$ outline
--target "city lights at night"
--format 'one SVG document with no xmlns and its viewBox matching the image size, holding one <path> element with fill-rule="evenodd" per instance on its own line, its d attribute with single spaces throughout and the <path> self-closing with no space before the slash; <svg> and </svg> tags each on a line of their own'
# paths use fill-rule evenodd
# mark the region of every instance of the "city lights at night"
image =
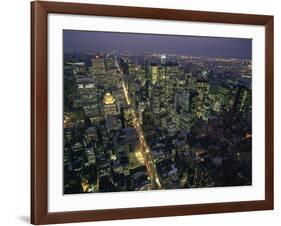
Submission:
<svg viewBox="0 0 281 226">
<path fill-rule="evenodd" d="M 64 113 L 63 117 L 64 125 L 64 194 L 132 191 L 197 188 L 252 185 L 252 63 L 251 58 L 252 44 L 250 39 L 198 37 L 101 32 L 65 31 L 63 35 L 64 45 Z"/>
</svg>

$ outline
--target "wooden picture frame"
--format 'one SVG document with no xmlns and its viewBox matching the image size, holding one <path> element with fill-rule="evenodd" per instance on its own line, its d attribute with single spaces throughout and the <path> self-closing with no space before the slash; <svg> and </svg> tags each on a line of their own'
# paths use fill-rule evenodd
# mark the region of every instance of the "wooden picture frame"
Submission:
<svg viewBox="0 0 281 226">
<path fill-rule="evenodd" d="M 266 210 L 273 209 L 273 99 L 273 16 L 223 13 L 167 9 L 99 5 L 56 2 L 36 1 L 31 3 L 31 224 L 45 224 L 78 222 L 152 217 L 175 216 L 197 214 L 220 213 L 243 211 Z M 82 15 L 111 16 L 117 17 L 155 19 L 179 21 L 190 21 L 250 25 L 261 25 L 265 27 L 265 101 L 265 200 L 233 202 L 198 204 L 153 207 L 145 207 L 82 211 L 60 212 L 48 212 L 48 89 L 47 85 L 48 77 L 48 58 L 47 54 L 48 24 L 48 14 L 51 13 Z"/>
</svg>

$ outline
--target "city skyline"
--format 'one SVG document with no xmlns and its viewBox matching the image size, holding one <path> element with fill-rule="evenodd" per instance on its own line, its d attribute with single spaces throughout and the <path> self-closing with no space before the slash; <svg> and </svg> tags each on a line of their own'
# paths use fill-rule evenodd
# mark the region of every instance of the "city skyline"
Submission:
<svg viewBox="0 0 281 226">
<path fill-rule="evenodd" d="M 171 42 L 169 48 L 176 50 L 185 43 L 196 43 L 193 47 L 212 54 L 216 53 L 206 47 L 211 45 L 220 46 L 220 51 L 233 55 L 238 52 L 245 53 L 250 49 L 251 43 L 246 43 L 242 40 L 217 38 L 185 37 L 179 42 L 178 37 L 164 36 L 146 36 L 146 42 L 138 42 L 145 37 L 141 34 L 121 34 L 129 36 L 130 42 L 120 41 L 120 34 L 106 33 L 112 36 L 105 40 L 105 32 L 96 33 L 91 42 L 95 44 L 90 52 L 82 51 L 78 53 L 75 44 L 68 43 L 74 51 L 64 51 L 63 75 L 64 83 L 64 111 L 63 115 L 64 145 L 63 155 L 64 173 L 63 192 L 67 194 L 177 189 L 221 187 L 232 186 L 252 186 L 252 59 L 245 59 L 222 57 L 197 57 L 181 54 L 167 54 L 167 41 Z M 100 53 L 100 48 L 106 44 L 115 49 L 123 49 L 125 53 L 132 47 L 153 52 L 158 48 L 159 54 L 136 53 L 124 54 L 109 49 Z M 87 44 L 82 33 L 75 38 L 75 43 Z M 64 37 L 73 36 L 64 30 Z M 248 47 L 240 50 L 242 43 Z"/>
<path fill-rule="evenodd" d="M 121 52 L 129 51 L 135 54 L 156 53 L 190 55 L 197 56 L 229 58 L 251 59 L 252 55 L 252 39 L 232 38 L 208 37 L 173 35 L 141 34 L 135 33 L 106 32 L 92 31 L 64 30 L 63 35 L 64 50 L 71 49 L 82 51 L 101 51 L 110 52 L 114 50 Z M 121 44 L 126 43 L 126 46 Z"/>
</svg>

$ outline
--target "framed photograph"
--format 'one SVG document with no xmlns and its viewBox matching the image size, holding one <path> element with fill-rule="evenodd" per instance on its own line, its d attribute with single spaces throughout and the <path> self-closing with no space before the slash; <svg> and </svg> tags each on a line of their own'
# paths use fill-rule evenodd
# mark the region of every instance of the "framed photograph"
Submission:
<svg viewBox="0 0 281 226">
<path fill-rule="evenodd" d="M 31 175 L 31 224 L 44 224 L 185 215 L 273 209 L 273 16 L 224 13 L 166 9 L 36 1 L 31 3 Z"/>
</svg>

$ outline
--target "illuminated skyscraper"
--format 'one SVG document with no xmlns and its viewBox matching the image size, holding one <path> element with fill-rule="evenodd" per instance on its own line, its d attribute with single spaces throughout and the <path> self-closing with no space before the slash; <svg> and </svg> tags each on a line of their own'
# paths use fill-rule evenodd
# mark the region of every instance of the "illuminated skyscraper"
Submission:
<svg viewBox="0 0 281 226">
<path fill-rule="evenodd" d="M 111 94 L 110 93 L 106 93 L 103 100 L 104 106 L 104 115 L 106 119 L 109 116 L 115 115 L 119 112 L 117 112 L 117 107 L 115 101 L 115 100 Z"/>
<path fill-rule="evenodd" d="M 197 79 L 196 84 L 196 89 L 197 93 L 195 105 L 194 107 L 195 113 L 199 119 L 200 118 L 206 120 L 208 119 L 209 109 L 208 99 L 209 87 L 208 81 L 205 79 L 199 78 L 201 79 Z"/>
<path fill-rule="evenodd" d="M 102 75 L 106 73 L 105 68 L 105 64 L 104 59 L 99 57 L 100 56 L 96 56 L 96 57 L 92 59 L 92 71 L 95 77 L 96 76 Z"/>
<path fill-rule="evenodd" d="M 250 80 L 245 78 L 241 78 L 238 83 L 238 86 L 235 97 L 235 104 L 234 102 L 235 107 L 238 110 L 244 112 L 248 110 L 251 106 L 251 91 Z"/>
<path fill-rule="evenodd" d="M 151 64 L 151 75 L 152 83 L 153 85 L 157 83 L 158 79 L 158 69 L 157 64 Z"/>
<path fill-rule="evenodd" d="M 161 64 L 165 64 L 166 62 L 166 55 L 161 55 Z"/>
</svg>

